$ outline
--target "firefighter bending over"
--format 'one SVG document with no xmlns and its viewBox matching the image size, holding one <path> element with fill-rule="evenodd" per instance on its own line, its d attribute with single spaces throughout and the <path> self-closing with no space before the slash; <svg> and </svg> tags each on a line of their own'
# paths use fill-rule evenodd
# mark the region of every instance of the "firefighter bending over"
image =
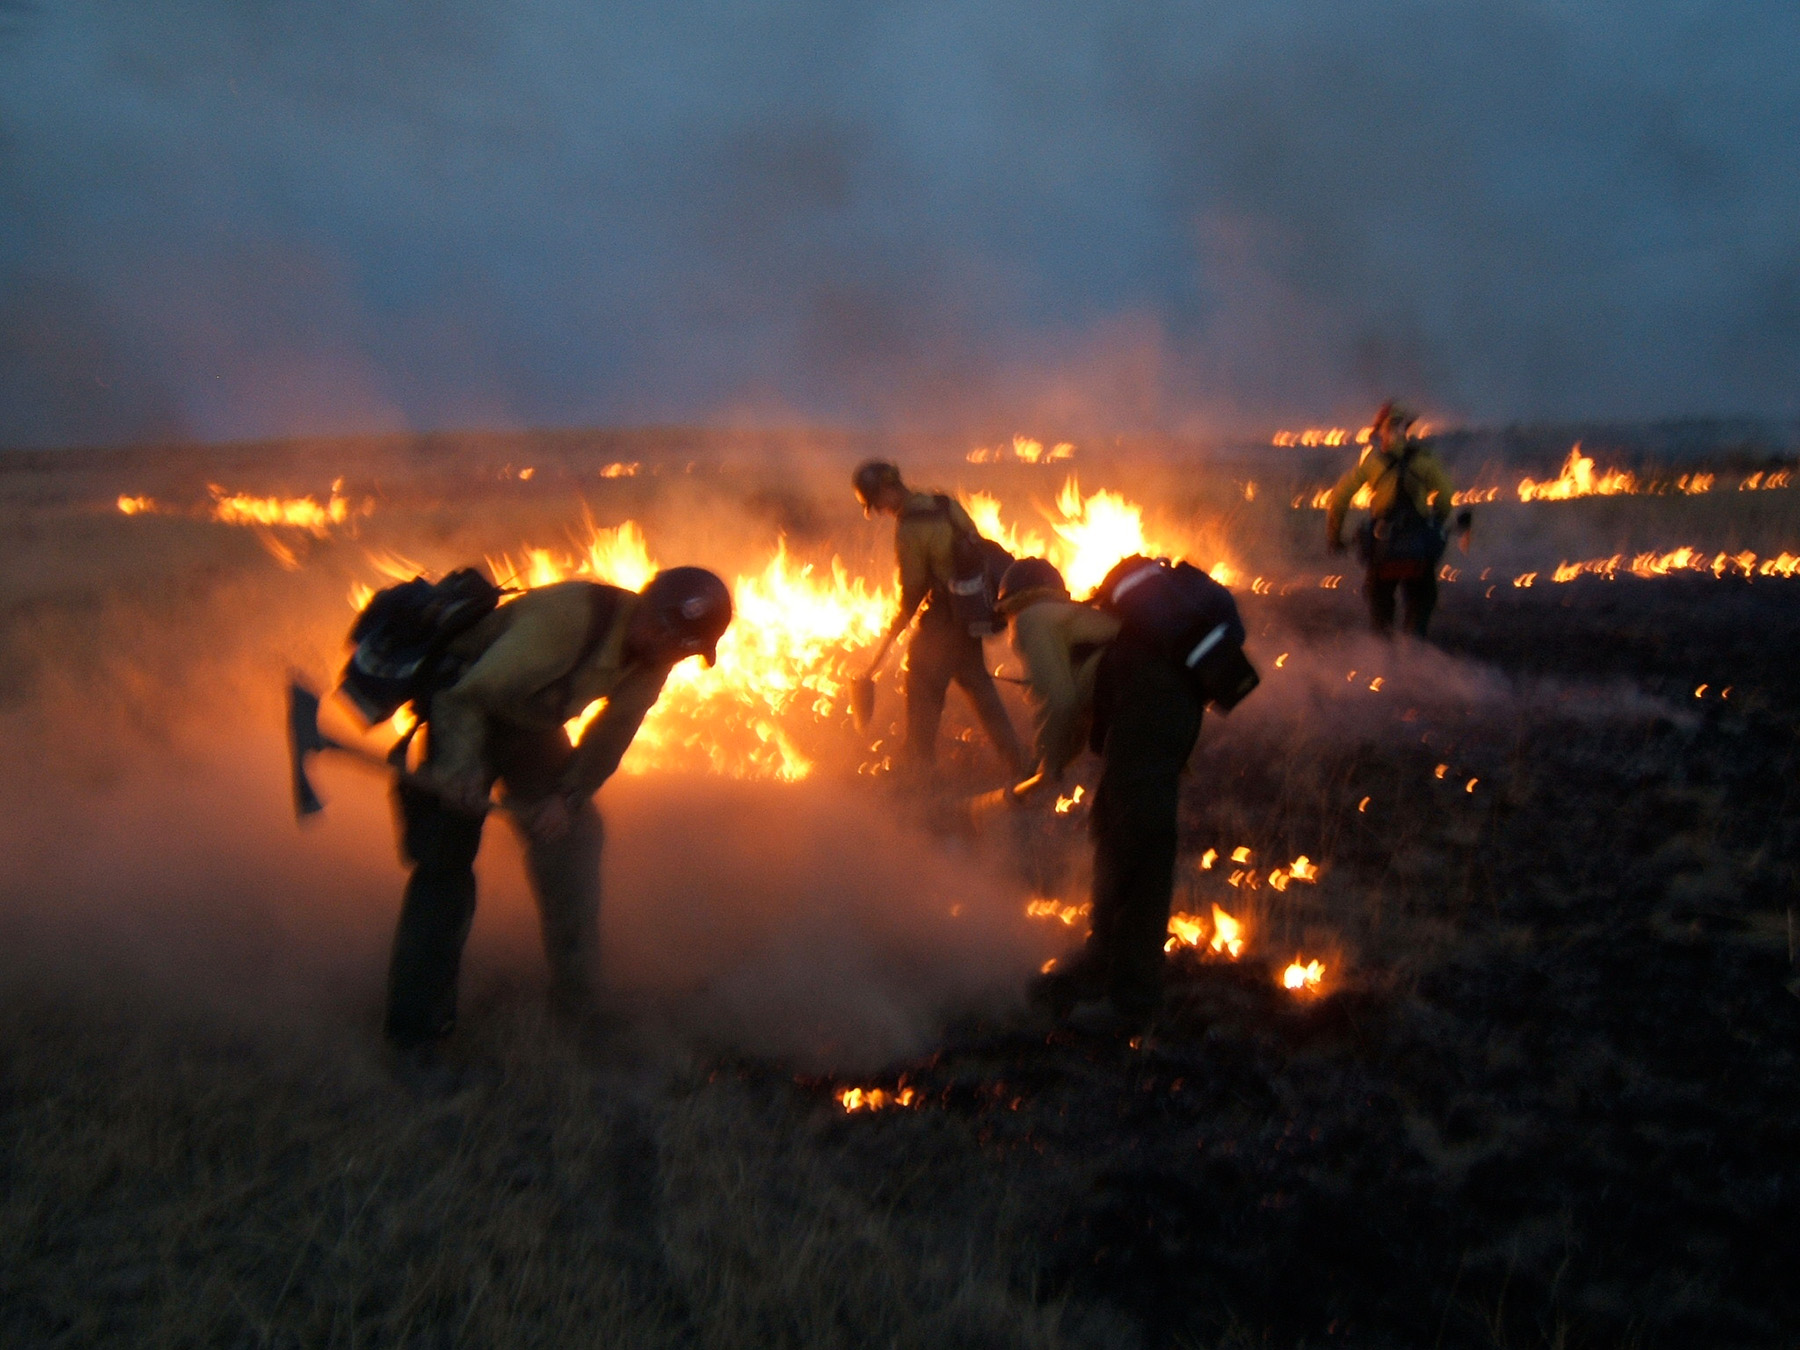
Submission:
<svg viewBox="0 0 1800 1350">
<path fill-rule="evenodd" d="M 1010 642 L 1024 664 L 1029 698 L 1037 711 L 1035 774 L 1007 791 L 1015 803 L 1057 791 L 1065 771 L 1088 742 L 1100 753 L 1103 768 L 1091 802 L 1090 830 L 1093 846 L 1091 933 L 1078 953 L 1035 982 L 1032 996 L 1080 1030 L 1101 1033 L 1135 1030 L 1153 1014 L 1161 997 L 1166 932 L 1173 889 L 1180 776 L 1197 741 L 1204 706 L 1187 670 L 1108 612 L 1072 600 L 1055 566 L 1034 557 L 1015 562 L 1003 579 L 997 608 L 1009 618 Z"/>
<path fill-rule="evenodd" d="M 1385 636 L 1393 629 L 1397 589 L 1405 597 L 1405 631 L 1423 638 L 1436 602 L 1438 563 L 1444 552 L 1454 493 L 1447 473 L 1429 444 L 1409 434 L 1416 417 L 1410 410 L 1390 401 L 1377 412 L 1371 431 L 1373 443 L 1368 453 L 1336 483 L 1329 501 L 1327 521 L 1328 547 L 1342 553 L 1344 517 L 1359 488 L 1371 488 L 1370 517 L 1358 534 L 1358 550 L 1366 569 L 1364 590 L 1374 631 Z"/>
<path fill-rule="evenodd" d="M 951 588 L 957 577 L 956 553 L 959 539 L 981 541 L 977 528 L 960 505 L 948 496 L 908 490 L 895 464 L 869 460 L 853 472 L 853 489 L 866 514 L 883 513 L 896 517 L 895 544 L 901 592 L 899 606 L 870 674 L 919 610 L 919 622 L 908 653 L 904 684 L 906 708 L 906 761 L 914 766 L 930 766 L 935 760 L 936 738 L 948 687 L 953 680 L 968 696 L 988 737 L 1011 770 L 1024 774 L 1030 763 L 985 664 L 982 638 L 957 619 Z"/>
<path fill-rule="evenodd" d="M 679 567 L 658 573 L 640 593 L 577 580 L 534 589 L 497 608 L 449 644 L 446 654 L 456 677 L 429 697 L 426 761 L 397 788 L 404 854 L 412 865 L 391 960 L 385 1030 L 401 1056 L 426 1056 L 454 1028 L 459 963 L 476 905 L 475 859 L 495 783 L 524 840 L 529 878 L 538 904 L 555 1011 L 579 1019 L 596 1011 L 601 820 L 591 798 L 614 772 L 675 663 L 698 654 L 711 665 L 732 613 L 730 593 L 717 575 L 696 567 Z M 606 705 L 572 747 L 563 724 L 600 698 Z"/>
</svg>

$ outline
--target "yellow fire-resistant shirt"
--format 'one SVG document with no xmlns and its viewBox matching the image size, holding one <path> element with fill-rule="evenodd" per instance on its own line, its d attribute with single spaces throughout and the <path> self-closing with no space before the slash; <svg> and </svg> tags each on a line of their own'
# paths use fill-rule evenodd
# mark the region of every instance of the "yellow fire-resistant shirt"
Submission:
<svg viewBox="0 0 1800 1350">
<path fill-rule="evenodd" d="M 1009 630 L 1012 647 L 1024 664 L 1027 679 L 1026 694 L 1035 711 L 1035 746 L 1037 771 L 1054 780 L 1081 751 L 1091 715 L 1096 673 L 1104 646 L 1118 636 L 1119 620 L 1090 606 L 1059 598 L 1046 598 L 1026 605 L 1010 617 Z M 1084 647 L 1093 647 L 1092 652 L 1077 653 Z"/>
<path fill-rule="evenodd" d="M 593 620 L 593 585 L 577 580 L 534 589 L 501 606 L 450 647 L 452 655 L 475 660 L 458 681 L 432 699 L 429 736 L 433 771 L 443 777 L 493 773 L 484 756 L 490 728 L 498 723 L 529 730 L 556 730 L 597 699 L 607 699 L 604 710 L 587 726 L 558 788 L 568 796 L 589 796 L 611 776 L 664 685 L 671 666 L 626 660 L 624 642 L 639 600 L 633 592 L 615 590 L 616 612 L 591 654 L 579 660 Z"/>
<path fill-rule="evenodd" d="M 945 597 L 954 575 L 953 545 L 957 531 L 975 532 L 976 526 L 955 498 L 948 498 L 948 511 L 939 511 L 933 492 L 913 492 L 896 521 L 895 544 L 901 594 L 898 612 L 889 630 L 896 633 L 905 628 L 919 607 L 934 589 Z"/>
<path fill-rule="evenodd" d="M 1372 484 L 1371 516 L 1381 517 L 1393 508 L 1396 492 L 1404 489 L 1422 516 L 1435 517 L 1440 524 L 1447 520 L 1452 510 L 1453 485 L 1446 471 L 1427 443 L 1413 441 L 1403 469 L 1400 458 L 1374 448 L 1336 483 L 1329 501 L 1327 527 L 1329 540 L 1341 541 L 1344 520 L 1352 498 L 1365 483 Z"/>
</svg>

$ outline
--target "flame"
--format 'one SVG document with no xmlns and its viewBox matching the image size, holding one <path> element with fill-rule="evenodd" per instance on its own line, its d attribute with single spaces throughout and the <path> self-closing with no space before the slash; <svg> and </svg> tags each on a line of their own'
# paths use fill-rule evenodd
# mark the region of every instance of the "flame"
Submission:
<svg viewBox="0 0 1800 1350">
<path fill-rule="evenodd" d="M 1367 431 L 1353 433 L 1345 428 L 1334 427 L 1330 428 L 1309 428 L 1299 431 L 1279 430 L 1271 439 L 1270 444 L 1277 447 L 1302 446 L 1306 447 L 1323 446 L 1334 447 L 1344 445 L 1354 438 L 1360 443 L 1366 443 Z"/>
<path fill-rule="evenodd" d="M 1010 457 L 1020 463 L 1035 464 L 1071 460 L 1076 452 L 1076 446 L 1069 442 L 1058 442 L 1047 448 L 1041 441 L 1021 435 L 1015 435 L 1009 445 L 1003 444 L 991 447 L 977 447 L 968 452 L 965 458 L 968 463 L 1000 463 Z"/>
<path fill-rule="evenodd" d="M 131 496 L 121 495 L 117 500 L 117 509 L 127 516 L 142 513 L 150 513 L 158 510 L 157 506 L 153 499 L 146 496 Z"/>
<path fill-rule="evenodd" d="M 914 1088 L 902 1087 L 893 1092 L 877 1087 L 866 1088 L 853 1087 L 838 1090 L 836 1098 L 847 1114 L 862 1111 L 877 1111 L 890 1108 L 908 1108 L 914 1106 L 918 1099 Z"/>
<path fill-rule="evenodd" d="M 341 494 L 342 479 L 334 480 L 328 500 L 322 504 L 310 496 L 297 498 L 257 497 L 240 493 L 229 493 L 217 484 L 208 484 L 213 499 L 211 518 L 221 523 L 244 526 L 283 526 L 306 530 L 318 537 L 325 537 L 334 526 L 343 525 L 352 515 L 349 503 Z M 365 502 L 356 515 L 372 514 L 372 502 Z"/>
<path fill-rule="evenodd" d="M 1517 490 L 1521 502 L 1560 500 L 1596 495 L 1630 494 L 1638 491 L 1638 479 L 1628 471 L 1611 469 L 1596 476 L 1594 459 L 1581 453 L 1581 445 L 1576 442 L 1556 479 L 1538 482 L 1528 477 L 1519 482 Z"/>
<path fill-rule="evenodd" d="M 1314 960 L 1302 964 L 1298 957 L 1283 971 L 1282 980 L 1283 987 L 1297 993 L 1317 993 L 1321 991 L 1325 967 L 1320 961 Z"/>
<path fill-rule="evenodd" d="M 1068 814 L 1074 806 L 1081 802 L 1085 794 L 1085 788 L 1081 785 L 1077 785 L 1069 796 L 1059 796 L 1055 804 L 1055 813 L 1060 814 Z"/>
<path fill-rule="evenodd" d="M 613 462 L 602 467 L 599 471 L 599 476 L 608 479 L 637 476 L 641 466 L 639 462 Z"/>
<path fill-rule="evenodd" d="M 677 665 L 621 764 L 627 773 L 680 768 L 742 778 L 799 781 L 814 772 L 817 756 L 804 748 L 808 734 L 833 721 L 847 700 L 846 652 L 879 640 L 894 607 L 892 595 L 849 577 L 839 558 L 823 569 L 792 558 L 783 538 L 761 571 L 738 576 L 732 586 L 736 619 L 719 644 L 715 669 L 693 660 Z M 499 582 L 525 590 L 569 579 L 589 579 L 639 590 L 659 569 L 640 526 L 630 520 L 615 528 L 598 528 L 588 521 L 586 539 L 567 552 L 531 546 L 487 561 Z M 575 741 L 605 704 L 597 700 L 566 725 Z M 370 559 L 388 576 L 410 576 L 419 571 L 401 559 Z M 351 603 L 360 610 L 372 591 L 363 585 L 352 589 Z"/>
<path fill-rule="evenodd" d="M 1237 959 L 1242 953 L 1245 943 L 1242 923 L 1224 911 L 1215 902 L 1212 907 L 1212 915 L 1214 930 L 1209 946 L 1213 952 L 1228 955 L 1230 959 Z"/>
<path fill-rule="evenodd" d="M 1171 914 L 1167 927 L 1168 937 L 1164 945 L 1165 951 L 1174 951 L 1182 947 L 1201 948 L 1204 944 L 1206 951 L 1234 960 L 1240 958 L 1245 946 L 1244 925 L 1214 902 L 1211 908 L 1210 924 L 1207 918 L 1193 913 L 1179 912 Z"/>
<path fill-rule="evenodd" d="M 1718 579 L 1727 576 L 1792 578 L 1800 568 L 1800 555 L 1783 552 L 1772 557 L 1760 558 L 1753 552 L 1711 553 L 1685 546 L 1665 552 L 1649 552 L 1637 554 L 1628 559 L 1621 553 L 1605 558 L 1560 563 L 1552 575 L 1554 582 L 1565 583 L 1583 575 L 1596 575 L 1612 581 L 1623 571 L 1644 579 L 1693 573 L 1710 573 Z"/>
<path fill-rule="evenodd" d="M 1115 563 L 1125 557 L 1136 555 L 1180 557 L 1185 551 L 1178 542 L 1146 532 L 1142 508 L 1118 493 L 1103 489 L 1084 495 L 1075 474 L 1068 476 L 1051 507 L 1038 509 L 1052 532 L 1048 537 L 1026 528 L 1006 523 L 999 500 L 984 492 L 972 492 L 960 500 L 981 532 L 1019 556 L 1043 556 L 1058 567 L 1072 596 L 1089 595 Z M 1227 563 L 1219 561 L 1209 571 L 1222 584 L 1230 585 L 1241 575 Z"/>
<path fill-rule="evenodd" d="M 1319 875 L 1317 865 L 1312 863 L 1306 855 L 1300 855 L 1293 862 L 1288 870 L 1293 879 L 1309 883 L 1316 883 Z"/>
<path fill-rule="evenodd" d="M 1084 920 L 1093 912 L 1091 902 L 1068 904 L 1053 898 L 1039 898 L 1028 901 L 1025 912 L 1029 918 L 1053 920 L 1071 928 Z"/>
</svg>

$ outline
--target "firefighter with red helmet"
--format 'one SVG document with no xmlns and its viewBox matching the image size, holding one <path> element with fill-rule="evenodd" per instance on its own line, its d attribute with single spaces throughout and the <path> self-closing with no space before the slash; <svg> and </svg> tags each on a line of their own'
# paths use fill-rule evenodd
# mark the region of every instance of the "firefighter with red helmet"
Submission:
<svg viewBox="0 0 1800 1350">
<path fill-rule="evenodd" d="M 1346 513 L 1358 492 L 1366 486 L 1370 490 L 1369 518 L 1359 533 L 1359 553 L 1366 566 L 1364 590 L 1374 631 L 1385 636 L 1392 631 L 1396 615 L 1396 591 L 1405 601 L 1405 630 L 1423 638 L 1437 599 L 1437 567 L 1445 548 L 1453 503 L 1453 488 L 1450 478 L 1428 442 L 1412 435 L 1416 414 L 1392 400 L 1379 408 L 1371 427 L 1369 448 L 1359 462 L 1334 485 L 1328 504 L 1327 543 L 1333 553 L 1346 550 L 1342 536 Z"/>
<path fill-rule="evenodd" d="M 397 791 L 404 852 L 411 865 L 390 966 L 385 1031 L 405 1062 L 428 1059 L 454 1026 L 459 965 L 477 901 L 474 863 L 495 784 L 524 840 L 529 877 L 539 905 L 555 1009 L 578 1019 L 594 1012 L 597 989 L 599 874 L 602 827 L 592 796 L 615 770 L 675 664 L 697 654 L 710 666 L 733 613 L 730 593 L 719 577 L 699 567 L 678 567 L 660 572 L 639 592 L 576 580 L 530 590 L 497 608 L 451 643 L 447 651 L 455 675 L 425 701 L 426 756 L 419 772 L 403 777 Z M 572 746 L 564 724 L 601 698 L 606 705 Z"/>
<path fill-rule="evenodd" d="M 899 606 L 870 671 L 871 677 L 890 647 L 918 613 L 918 625 L 909 648 L 905 674 L 906 760 L 916 767 L 934 763 L 937 733 L 949 684 L 956 683 L 969 698 L 990 741 L 1010 768 L 1023 773 L 1029 762 L 985 663 L 982 638 L 957 621 L 951 588 L 956 579 L 955 552 L 959 536 L 980 538 L 973 522 L 959 504 L 945 495 L 909 490 L 895 464 L 872 460 L 858 466 L 852 476 L 852 487 L 867 516 L 879 513 L 895 517 L 895 546 L 901 593 Z"/>
</svg>

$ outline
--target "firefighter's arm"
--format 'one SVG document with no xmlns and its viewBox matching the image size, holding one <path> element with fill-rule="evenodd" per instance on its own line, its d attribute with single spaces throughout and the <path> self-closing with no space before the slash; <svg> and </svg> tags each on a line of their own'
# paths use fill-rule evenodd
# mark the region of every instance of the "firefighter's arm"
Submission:
<svg viewBox="0 0 1800 1350">
<path fill-rule="evenodd" d="M 1327 513 L 1327 541 L 1333 548 L 1341 547 L 1343 526 L 1350 503 L 1366 479 L 1368 468 L 1375 457 L 1372 453 L 1345 473 L 1334 486 L 1329 499 Z"/>
<path fill-rule="evenodd" d="M 455 684 L 435 695 L 431 709 L 431 775 L 445 782 L 487 781 L 484 762 L 486 723 L 490 717 L 506 720 L 543 688 L 563 676 L 580 651 L 587 623 L 585 596 L 572 605 L 556 602 L 539 602 L 521 610 L 517 618 Z"/>
<path fill-rule="evenodd" d="M 612 690 L 601 713 L 588 725 L 559 783 L 563 796 L 574 802 L 590 797 L 611 777 L 651 707 L 656 703 L 669 673 L 669 666 L 638 665 L 632 668 Z"/>
<path fill-rule="evenodd" d="M 902 519 L 896 527 L 896 551 L 899 583 L 901 592 L 898 610 L 888 632 L 896 635 L 906 628 L 931 587 L 932 579 L 927 541 L 914 522 Z"/>
<path fill-rule="evenodd" d="M 1031 695 L 1038 708 L 1036 739 L 1037 774 L 1014 790 L 1023 796 L 1056 784 L 1069 763 L 1080 753 L 1085 739 L 1085 715 L 1092 697 L 1093 661 L 1086 662 L 1078 671 L 1070 658 L 1073 645 L 1097 645 L 1111 641 L 1118 633 L 1117 620 L 1087 607 L 1042 605 L 1025 610 L 1014 622 L 1013 644 L 1024 665 Z"/>
</svg>

